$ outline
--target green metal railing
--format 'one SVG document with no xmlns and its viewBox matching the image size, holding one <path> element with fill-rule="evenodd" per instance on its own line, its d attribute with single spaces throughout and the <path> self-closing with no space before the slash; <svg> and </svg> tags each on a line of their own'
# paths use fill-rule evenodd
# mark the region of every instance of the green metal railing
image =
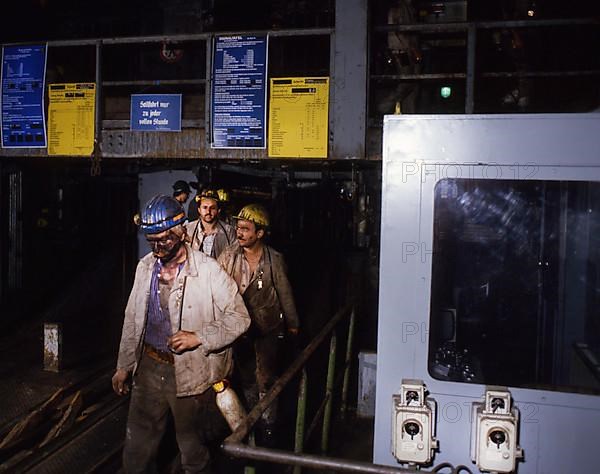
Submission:
<svg viewBox="0 0 600 474">
<path fill-rule="evenodd" d="M 355 310 L 353 304 L 348 304 L 336 313 L 299 355 L 268 392 L 256 405 L 236 430 L 223 442 L 222 449 L 231 456 L 252 460 L 265 461 L 293 466 L 293 474 L 301 473 L 301 467 L 329 469 L 346 472 L 355 472 L 381 474 L 404 473 L 412 471 L 397 468 L 323 456 L 328 452 L 333 410 L 333 400 L 336 389 L 341 386 L 340 416 L 344 416 L 347 409 L 349 378 L 353 347 L 355 324 Z M 287 385 L 297 374 L 300 374 L 293 452 L 255 446 L 251 439 L 246 445 L 242 442 L 250 433 L 252 428 L 264 412 Z M 324 396 L 307 430 L 306 428 L 307 402 L 309 375 L 305 365 L 319 347 L 329 340 L 329 352 Z M 344 319 L 348 319 L 344 364 L 337 368 L 338 373 L 336 377 L 336 364 L 338 345 L 337 327 Z M 321 426 L 320 456 L 304 453 L 305 444 L 319 425 Z M 246 473 L 254 473 L 254 468 L 247 468 Z"/>
<path fill-rule="evenodd" d="M 414 467 L 401 468 L 325 456 L 329 447 L 329 436 L 333 412 L 333 398 L 335 390 L 341 386 L 340 417 L 344 417 L 347 410 L 347 396 L 352 355 L 356 317 L 354 305 L 350 303 L 337 312 L 306 347 L 267 393 L 257 404 L 239 426 L 224 442 L 221 447 L 224 452 L 233 457 L 291 466 L 287 472 L 300 473 L 302 467 L 354 473 L 383 474 L 415 473 Z M 255 446 L 252 429 L 263 413 L 278 396 L 288 383 L 300 374 L 293 452 Z M 307 362 L 319 347 L 329 339 L 329 352 L 324 397 L 307 430 L 306 425 L 307 402 L 309 374 L 306 367 Z M 339 323 L 349 317 L 344 362 L 336 375 L 336 361 L 338 342 L 336 331 Z M 303 448 L 313 432 L 320 424 L 322 426 L 320 450 L 322 455 L 306 454 Z M 418 472 L 431 473 L 439 472 L 443 468 L 449 468 L 452 473 L 471 472 L 463 465 L 455 467 L 446 461 L 428 470 L 422 469 Z M 246 474 L 254 474 L 254 467 L 246 467 Z M 242 443 L 248 437 L 247 444 Z"/>
</svg>

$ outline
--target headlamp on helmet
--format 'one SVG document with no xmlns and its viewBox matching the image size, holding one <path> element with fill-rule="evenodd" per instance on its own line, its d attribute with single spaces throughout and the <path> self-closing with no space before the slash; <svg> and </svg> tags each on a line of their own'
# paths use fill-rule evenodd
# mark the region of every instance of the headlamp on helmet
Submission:
<svg viewBox="0 0 600 474">
<path fill-rule="evenodd" d="M 220 203 L 221 199 L 221 197 L 218 190 L 217 190 L 209 188 L 205 189 L 199 194 L 195 197 L 196 202 L 200 202 L 202 198 L 211 199 L 217 202 L 218 203 Z"/>
</svg>

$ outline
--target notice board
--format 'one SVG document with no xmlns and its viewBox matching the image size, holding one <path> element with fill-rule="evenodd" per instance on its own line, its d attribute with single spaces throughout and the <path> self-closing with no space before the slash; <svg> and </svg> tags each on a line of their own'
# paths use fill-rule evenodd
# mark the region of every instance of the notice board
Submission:
<svg viewBox="0 0 600 474">
<path fill-rule="evenodd" d="M 266 81 L 267 59 L 267 36 L 254 36 L 234 35 L 215 38 L 213 55 L 211 111 L 212 148 L 253 148 L 264 149 L 266 145 Z"/>
<path fill-rule="evenodd" d="M 44 98 L 46 63 L 46 45 L 37 45 L 33 46 L 3 46 L 2 51 L 1 74 L 1 94 L 0 98 L 1 106 L 1 145 L 5 148 L 45 148 L 47 144 L 46 129 L 44 111 Z"/>
<path fill-rule="evenodd" d="M 182 94 L 132 94 L 131 99 L 130 128 L 135 131 L 176 132 L 180 132 L 181 128 Z"/>
<path fill-rule="evenodd" d="M 49 89 L 48 130 L 48 155 L 92 156 L 94 148 L 95 124 L 95 101 L 96 87 L 95 83 L 66 83 L 64 84 L 50 84 Z"/>
<path fill-rule="evenodd" d="M 328 158 L 328 118 L 329 96 L 329 77 L 310 77 L 308 78 L 279 78 L 270 80 L 268 151 L 269 157 L 284 158 Z"/>
</svg>

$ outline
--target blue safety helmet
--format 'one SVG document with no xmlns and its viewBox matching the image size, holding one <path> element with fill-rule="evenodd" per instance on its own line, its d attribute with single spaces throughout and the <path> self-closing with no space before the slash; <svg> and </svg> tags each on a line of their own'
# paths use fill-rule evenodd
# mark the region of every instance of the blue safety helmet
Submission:
<svg viewBox="0 0 600 474">
<path fill-rule="evenodd" d="M 162 232 L 186 221 L 186 215 L 184 210 L 181 205 L 177 200 L 170 196 L 159 194 L 150 199 L 141 213 L 140 220 L 140 229 L 145 234 L 156 234 Z"/>
</svg>

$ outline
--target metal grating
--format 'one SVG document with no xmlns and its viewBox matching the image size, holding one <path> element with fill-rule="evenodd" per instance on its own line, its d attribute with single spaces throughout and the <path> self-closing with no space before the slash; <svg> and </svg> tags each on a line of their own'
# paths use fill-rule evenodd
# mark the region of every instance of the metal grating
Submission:
<svg viewBox="0 0 600 474">
<path fill-rule="evenodd" d="M 34 467 L 25 470 L 26 472 L 36 474 L 53 474 L 76 473 L 81 474 L 94 471 L 99 464 L 112 454 L 117 453 L 125 438 L 125 430 L 127 417 L 128 403 L 119 403 L 117 408 L 64 446 L 49 455 Z"/>
</svg>

